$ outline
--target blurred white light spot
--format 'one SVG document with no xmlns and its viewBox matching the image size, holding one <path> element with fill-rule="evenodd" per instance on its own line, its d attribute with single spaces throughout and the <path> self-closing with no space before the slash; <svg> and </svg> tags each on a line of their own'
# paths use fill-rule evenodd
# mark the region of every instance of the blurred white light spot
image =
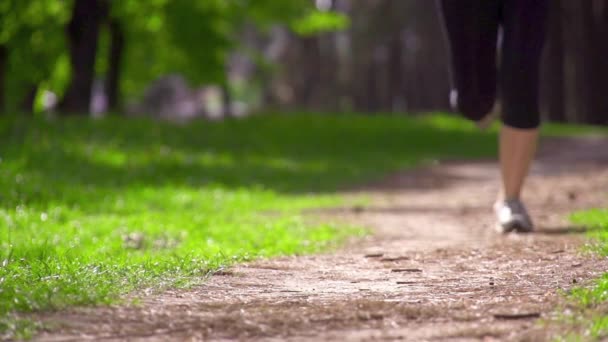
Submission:
<svg viewBox="0 0 608 342">
<path fill-rule="evenodd" d="M 323 11 L 328 11 L 331 9 L 332 5 L 332 0 L 316 0 L 316 6 L 318 10 Z"/>
<path fill-rule="evenodd" d="M 48 217 L 48 214 L 46 213 L 41 213 L 40 218 L 42 222 L 47 221 Z"/>
<path fill-rule="evenodd" d="M 45 90 L 42 95 L 42 99 L 43 105 L 44 110 L 52 110 L 56 106 L 58 102 L 58 98 L 56 94 L 52 92 Z"/>
<path fill-rule="evenodd" d="M 456 109 L 458 106 L 458 91 L 454 89 L 450 91 L 450 97 L 449 102 L 450 100 L 450 106 L 454 109 Z"/>
</svg>

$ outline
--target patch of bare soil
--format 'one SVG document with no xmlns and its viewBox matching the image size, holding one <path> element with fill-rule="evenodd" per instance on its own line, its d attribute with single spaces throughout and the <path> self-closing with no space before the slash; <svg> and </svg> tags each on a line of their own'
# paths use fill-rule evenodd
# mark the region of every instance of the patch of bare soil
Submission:
<svg viewBox="0 0 608 342">
<path fill-rule="evenodd" d="M 302 341 L 435 340 L 463 341 L 524 340 L 536 341 L 548 339 L 550 333 L 540 322 L 553 314 L 561 298 L 560 291 L 585 283 L 607 269 L 608 261 L 580 253 L 584 228 L 572 226 L 564 216 L 575 210 L 606 205 L 608 185 L 608 139 L 562 139 L 545 141 L 524 196 L 539 229 L 534 234 L 501 236 L 494 232 L 491 208 L 498 186 L 498 170 L 493 162 L 451 162 L 411 172 L 400 173 L 360 191 L 372 196 L 374 204 L 361 208 L 348 208 L 317 212 L 321 216 L 368 226 L 374 231 L 373 236 L 332 254 L 263 260 L 237 266 L 212 277 L 198 287 L 188 291 L 168 291 L 159 296 L 144 297 L 142 305 L 76 309 L 47 315 L 40 319 L 51 328 L 36 338 L 43 341 L 98 340 L 278 340 Z"/>
</svg>

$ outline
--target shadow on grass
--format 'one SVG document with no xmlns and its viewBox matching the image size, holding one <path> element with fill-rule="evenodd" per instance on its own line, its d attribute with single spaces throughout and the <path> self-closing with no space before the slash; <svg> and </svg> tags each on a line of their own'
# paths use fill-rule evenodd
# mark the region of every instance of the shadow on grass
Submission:
<svg viewBox="0 0 608 342">
<path fill-rule="evenodd" d="M 493 155 L 496 145 L 494 135 L 475 131 L 468 123 L 447 116 L 429 121 L 398 117 L 379 116 L 375 117 L 349 116 L 295 115 L 261 117 L 215 123 L 197 122 L 184 126 L 141 120 L 113 118 L 96 121 L 72 118 L 55 121 L 8 119 L 0 122 L 0 152 L 3 167 L 0 184 L 4 194 L 0 201 L 8 204 L 82 201 L 136 188 L 172 187 L 201 188 L 215 186 L 228 189 L 263 189 L 285 194 L 330 193 L 364 181 L 377 179 L 389 172 L 438 159 L 481 158 Z M 423 182 L 411 182 L 402 186 L 415 189 L 429 186 Z M 446 174 L 438 186 L 449 185 L 451 178 Z"/>
<path fill-rule="evenodd" d="M 575 235 L 587 233 L 593 230 L 588 227 L 571 225 L 572 226 L 548 227 L 540 227 L 535 230 L 534 234 L 541 235 L 555 236 L 562 235 Z"/>
<path fill-rule="evenodd" d="M 427 205 L 423 206 L 387 206 L 383 207 L 371 206 L 356 206 L 348 207 L 330 208 L 312 209 L 308 212 L 315 213 L 330 213 L 341 214 L 345 213 L 383 215 L 394 215 L 396 216 L 408 214 L 451 214 L 462 215 L 473 212 L 491 213 L 491 206 L 457 206 L 453 207 L 447 206 L 430 206 Z"/>
</svg>

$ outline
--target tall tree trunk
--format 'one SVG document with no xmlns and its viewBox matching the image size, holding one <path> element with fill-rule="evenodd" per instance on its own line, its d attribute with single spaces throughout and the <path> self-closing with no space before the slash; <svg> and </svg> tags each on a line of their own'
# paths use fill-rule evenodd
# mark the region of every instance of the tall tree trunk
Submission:
<svg viewBox="0 0 608 342">
<path fill-rule="evenodd" d="M 298 58 L 298 66 L 294 71 L 296 83 L 295 90 L 295 96 L 294 101 L 297 107 L 315 108 L 320 79 L 321 59 L 318 37 L 296 37 L 297 44 L 300 51 Z"/>
<path fill-rule="evenodd" d="M 597 109 L 597 97 L 598 90 L 596 89 L 601 80 L 598 83 L 597 74 L 599 68 L 596 56 L 596 49 L 594 44 L 598 44 L 594 41 L 595 35 L 595 20 L 592 0 L 585 1 L 581 1 L 581 26 L 583 38 L 582 44 L 584 57 L 585 66 L 583 70 L 585 74 L 586 92 L 586 97 L 585 99 L 588 103 L 588 109 L 584 116 L 584 123 L 596 123 L 595 112 Z"/>
<path fill-rule="evenodd" d="M 607 114 L 608 112 L 608 100 L 605 90 L 608 77 L 608 68 L 605 61 L 608 55 L 608 48 L 606 48 L 606 40 L 608 32 L 608 1 L 602 0 L 595 0 L 591 1 L 584 1 L 585 5 L 584 10 L 584 23 L 586 26 L 588 59 L 591 66 L 588 70 L 589 87 L 591 107 L 587 117 L 587 122 L 593 124 L 603 124 L 608 122 Z"/>
<path fill-rule="evenodd" d="M 100 27 L 102 21 L 106 14 L 106 7 L 102 0 L 76 0 L 74 5 L 71 19 L 67 27 L 67 32 L 70 61 L 72 72 L 71 79 L 67 89 L 65 95 L 60 104 L 60 108 L 64 113 L 79 114 L 83 114 L 88 113 L 91 99 L 92 86 L 95 72 L 94 68 L 95 64 Z"/>
<path fill-rule="evenodd" d="M 563 31 L 564 41 L 565 46 L 564 53 L 564 67 L 565 101 L 566 114 L 569 121 L 585 122 L 588 116 L 590 104 L 588 87 L 589 87 L 587 68 L 589 68 L 587 56 L 586 39 L 583 10 L 584 2 L 567 0 L 561 2 L 563 15 L 564 24 L 568 29 Z"/>
<path fill-rule="evenodd" d="M 544 60 L 544 89 L 546 104 L 547 116 L 550 121 L 559 122 L 563 122 L 567 121 L 565 112 L 564 91 L 564 57 L 563 28 L 561 2 L 563 0 L 553 0 L 551 3 L 551 11 L 549 17 L 548 41 L 546 46 Z"/>
<path fill-rule="evenodd" d="M 8 50 L 5 45 L 0 45 L 0 114 L 4 113 L 6 109 L 5 96 L 6 89 L 5 87 L 5 83 L 7 67 L 8 59 Z"/>
<path fill-rule="evenodd" d="M 390 111 L 401 111 L 405 109 L 405 102 L 403 98 L 404 94 L 403 77 L 403 46 L 401 36 L 401 30 L 395 30 L 389 42 L 389 50 L 388 65 L 389 75 L 390 103 Z"/>
<path fill-rule="evenodd" d="M 449 52 L 444 40 L 443 24 L 437 6 L 437 2 L 433 1 L 417 0 L 420 13 L 417 23 L 423 50 L 419 63 L 420 77 L 425 86 L 423 111 L 450 111 L 449 93 L 451 92 Z"/>
<path fill-rule="evenodd" d="M 27 91 L 25 95 L 20 104 L 20 109 L 22 113 L 30 114 L 31 115 L 34 113 L 34 109 L 36 96 L 38 92 L 38 85 L 35 84 L 31 84 L 27 89 Z"/>
<path fill-rule="evenodd" d="M 606 82 L 608 82 L 608 65 L 605 61 L 608 55 L 608 45 L 606 41 L 608 38 L 608 0 L 599 0 L 601 3 L 600 9 L 601 11 L 598 16 L 598 28 L 596 32 L 595 40 L 596 48 L 598 49 L 596 52 L 596 58 L 598 69 L 599 67 L 598 78 L 602 84 L 598 84 L 601 88 L 596 90 L 603 92 L 602 94 L 598 94 L 599 106 L 595 115 L 601 117 L 601 124 L 608 124 L 608 97 L 605 92 L 606 86 Z"/>
<path fill-rule="evenodd" d="M 365 104 L 363 109 L 368 113 L 373 113 L 379 111 L 380 103 L 380 95 L 378 91 L 379 87 L 379 77 L 378 70 L 376 66 L 375 60 L 372 58 L 368 65 L 365 66 L 365 83 L 364 83 L 366 91 L 363 95 L 365 99 Z"/>
<path fill-rule="evenodd" d="M 335 111 L 338 107 L 339 92 L 338 75 L 339 68 L 337 64 L 337 51 L 335 43 L 335 34 L 326 33 L 318 37 L 319 61 L 319 87 L 316 94 L 315 105 L 317 109 L 325 111 L 328 110 Z"/>
<path fill-rule="evenodd" d="M 235 114 L 233 110 L 232 101 L 232 95 L 228 81 L 229 83 L 228 76 L 227 77 L 226 82 L 222 84 L 221 89 L 223 113 L 224 117 L 231 118 L 235 116 Z"/>
<path fill-rule="evenodd" d="M 122 68 L 122 63 L 124 51 L 125 37 L 123 28 L 120 22 L 115 19 L 109 21 L 110 42 L 110 46 L 108 58 L 108 65 L 109 65 L 105 87 L 105 91 L 108 101 L 108 110 L 113 111 L 117 111 L 119 108 L 121 100 L 120 89 L 120 79 Z"/>
</svg>

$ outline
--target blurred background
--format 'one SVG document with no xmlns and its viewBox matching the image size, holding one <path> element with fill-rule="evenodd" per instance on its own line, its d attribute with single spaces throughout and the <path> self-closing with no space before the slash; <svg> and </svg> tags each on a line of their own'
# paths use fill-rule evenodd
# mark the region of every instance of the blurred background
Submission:
<svg viewBox="0 0 608 342">
<path fill-rule="evenodd" d="M 450 91 L 448 53 L 435 1 L 423 0 L 210 0 L 202 1 L 180 0 L 0 0 L 0 108 L 5 112 L 75 114 L 100 116 L 106 113 L 183 120 L 198 117 L 217 119 L 263 111 L 384 112 L 413 113 L 450 110 L 449 95 Z M 608 43 L 608 0 L 552 0 L 541 86 L 543 116 L 551 121 L 608 124 L 608 98 L 605 91 L 608 78 Z"/>
</svg>

